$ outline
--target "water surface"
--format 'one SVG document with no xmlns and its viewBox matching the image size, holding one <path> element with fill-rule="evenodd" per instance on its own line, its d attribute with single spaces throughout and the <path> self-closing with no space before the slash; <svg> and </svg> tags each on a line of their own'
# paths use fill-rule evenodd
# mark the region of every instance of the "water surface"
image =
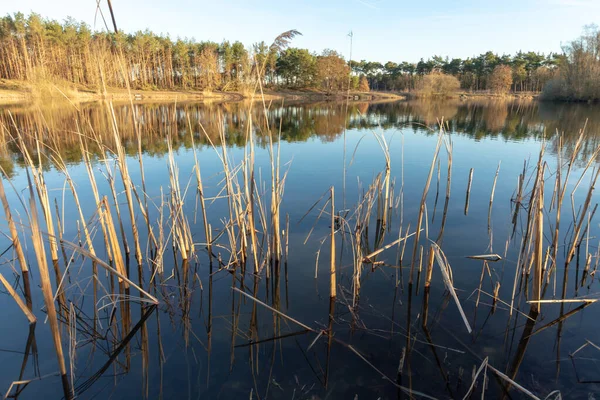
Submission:
<svg viewBox="0 0 600 400">
<path fill-rule="evenodd" d="M 65 274 L 62 319 L 72 321 L 62 324 L 63 345 L 74 391 L 80 398 L 267 398 L 284 399 L 409 398 L 399 386 L 437 398 L 464 398 L 483 359 L 541 398 L 558 389 L 564 398 L 584 398 L 598 391 L 597 349 L 589 345 L 571 357 L 587 340 L 594 342 L 600 313 L 594 303 L 571 315 L 582 303 L 545 304 L 534 322 L 529 316 L 532 276 L 522 276 L 517 267 L 528 263 L 530 252 L 519 258 L 533 183 L 532 175 L 541 147 L 545 146 L 546 212 L 544 251 L 551 246 L 557 207 L 551 200 L 557 165 L 567 163 L 585 127 L 563 207 L 556 273 L 547 277 L 545 299 L 561 299 L 564 277 L 567 299 L 598 293 L 594 274 L 582 275 L 590 253 L 589 271 L 595 271 L 598 233 L 592 214 L 598 195 L 591 196 L 589 229 L 579 233 L 577 256 L 565 271 L 565 256 L 589 188 L 595 160 L 577 187 L 578 180 L 600 141 L 600 110 L 597 106 L 505 101 L 421 102 L 256 104 L 114 104 L 114 120 L 108 104 L 1 106 L 2 136 L 1 159 L 8 199 L 25 241 L 31 270 L 33 310 L 39 321 L 33 330 L 10 296 L 0 296 L 4 322 L 0 332 L 0 387 L 5 393 L 13 381 L 44 376 L 22 388 L 19 398 L 62 397 L 61 377 L 50 375 L 59 370 L 45 311 L 25 207 L 29 198 L 26 162 L 19 143 L 42 165 L 54 216 L 60 214 L 63 239 L 86 246 L 76 204 L 57 160 L 61 159 L 75 185 L 99 258 L 107 257 L 94 198 L 81 151 L 89 151 L 99 191 L 116 210 L 109 183 L 113 176 L 127 240 L 132 249 L 128 276 L 159 299 L 156 309 L 139 302 L 133 289 L 127 302 L 132 322 L 124 325 L 119 303 L 109 302 L 117 283 L 102 270 L 98 273 L 97 303 L 94 307 L 91 262 L 78 255 L 59 256 L 59 270 Z M 223 162 L 225 156 L 240 194 L 244 192 L 251 133 L 253 138 L 256 218 L 262 258 L 271 224 L 271 148 L 279 157 L 284 190 L 279 215 L 284 240 L 281 264 L 265 262 L 257 276 L 249 260 L 244 274 L 231 252 L 229 232 L 239 246 L 243 239 L 231 225 Z M 396 240 L 417 225 L 420 203 L 442 125 L 452 149 L 451 183 L 448 191 L 448 150 L 442 144 L 427 198 L 420 246 L 417 250 L 413 286 L 409 286 L 414 241 L 409 238 L 402 258 L 401 247 L 393 246 L 376 257 L 377 264 L 363 264 L 359 299 L 353 300 L 353 216 L 372 185 L 386 170 L 385 146 L 389 147 L 392 195 L 389 222 L 380 233 L 375 200 L 364 243 L 366 254 Z M 154 272 L 148 229 L 139 207 L 134 210 L 145 260 L 139 269 L 133 254 L 133 239 L 125 192 L 112 154 L 99 149 L 115 150 L 115 128 L 126 152 L 128 170 L 141 203 L 146 203 L 153 230 L 157 233 L 162 209 L 165 231 L 164 272 Z M 186 264 L 171 245 L 168 201 L 173 184 L 169 177 L 169 148 L 176 163 L 183 210 L 196 250 Z M 451 265 L 456 291 L 473 332 L 469 334 L 455 303 L 446 290 L 437 264 L 426 296 L 424 277 L 430 243 L 436 240 Z M 329 277 L 331 216 L 326 202 L 332 185 L 335 189 L 338 296 L 331 310 Z M 486 369 L 487 384 L 481 373 L 473 395 L 525 397 L 523 393 Z M 2 274 L 22 292 L 6 223 L 2 225 Z M 208 219 L 215 238 L 211 267 L 197 189 L 194 153 L 201 168 Z M 465 256 L 498 253 L 504 260 L 489 263 L 483 274 L 482 292 L 477 303 L 483 262 Z M 237 287 L 315 331 L 310 331 L 231 289 Z M 520 212 L 514 219 L 517 182 L 525 167 L 525 187 Z M 510 304 L 517 275 L 513 313 L 504 302 L 492 307 L 491 294 L 499 283 L 499 299 Z M 464 209 L 469 170 L 474 169 L 468 211 Z M 35 339 L 35 351 L 23 362 L 28 336 Z M 137 151 L 143 154 L 144 187 Z M 69 343 L 75 344 L 72 360 L 69 364 Z M 493 206 L 489 204 L 497 170 Z M 97 322 L 93 322 L 93 308 L 100 309 Z M 567 314 L 563 322 L 544 326 Z M 328 345 L 328 331 L 335 340 Z"/>
</svg>

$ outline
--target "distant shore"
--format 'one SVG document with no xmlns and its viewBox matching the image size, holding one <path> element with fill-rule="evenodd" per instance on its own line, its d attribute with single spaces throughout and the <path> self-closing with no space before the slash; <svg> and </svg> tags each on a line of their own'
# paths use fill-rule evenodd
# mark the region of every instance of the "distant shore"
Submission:
<svg viewBox="0 0 600 400">
<path fill-rule="evenodd" d="M 142 90 L 134 89 L 130 91 L 120 88 L 107 88 L 105 93 L 82 87 L 71 85 L 59 85 L 50 83 L 38 84 L 20 81 L 0 80 L 0 104 L 28 103 L 49 100 L 66 100 L 79 103 L 106 100 L 123 101 L 168 102 L 173 101 L 232 102 L 250 99 L 250 95 L 233 91 L 229 92 L 188 90 Z M 254 99 L 276 100 L 281 99 L 299 101 L 344 101 L 348 99 L 352 101 L 396 101 L 419 98 L 419 94 L 415 92 L 386 92 L 378 91 L 360 92 L 356 91 L 331 93 L 314 90 L 298 90 L 283 89 L 279 90 L 266 90 L 262 94 L 255 94 Z M 487 92 L 457 92 L 445 97 L 462 100 L 475 99 L 537 99 L 537 93 L 512 93 L 500 95 Z"/>
</svg>

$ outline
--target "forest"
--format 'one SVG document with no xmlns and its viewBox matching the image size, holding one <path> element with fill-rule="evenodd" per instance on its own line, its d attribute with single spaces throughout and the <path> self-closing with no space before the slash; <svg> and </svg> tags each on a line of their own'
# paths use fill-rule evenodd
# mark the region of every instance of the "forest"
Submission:
<svg viewBox="0 0 600 400">
<path fill-rule="evenodd" d="M 121 32 L 93 31 L 87 24 L 68 18 L 62 22 L 46 19 L 37 14 L 17 13 L 0 18 L 0 78 L 36 82 L 42 80 L 59 80 L 100 90 L 102 86 L 123 88 L 129 85 L 136 89 L 189 89 L 207 91 L 252 91 L 259 80 L 263 87 L 276 89 L 315 90 L 334 92 L 349 90 L 366 91 L 370 90 L 400 92 L 425 91 L 436 93 L 450 91 L 543 92 L 546 98 L 565 100 L 600 100 L 600 32 L 597 26 L 587 26 L 581 37 L 563 46 L 563 53 L 544 54 L 532 51 L 501 56 L 491 51 L 465 59 L 436 56 L 415 63 L 389 61 L 384 64 L 378 62 L 346 60 L 338 51 L 327 49 L 318 54 L 305 49 L 290 47 L 274 49 L 265 42 L 256 43 L 249 48 L 239 41 L 218 43 L 191 39 L 175 39 L 146 30 L 129 34 Z"/>
</svg>

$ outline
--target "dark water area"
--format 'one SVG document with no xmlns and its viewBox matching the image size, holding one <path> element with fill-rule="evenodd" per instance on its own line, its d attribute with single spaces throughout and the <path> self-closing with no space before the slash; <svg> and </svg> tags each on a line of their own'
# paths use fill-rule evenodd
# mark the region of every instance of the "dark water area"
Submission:
<svg viewBox="0 0 600 400">
<path fill-rule="evenodd" d="M 600 107 L 591 105 L 498 101 L 281 104 L 277 101 L 265 104 L 115 104 L 113 115 L 109 104 L 0 106 L 0 164 L 5 172 L 3 182 L 30 268 L 32 310 L 38 321 L 32 329 L 13 298 L 0 285 L 0 394 L 23 399 L 65 397 L 51 330 L 48 323 L 29 219 L 28 155 L 42 168 L 56 231 L 64 241 L 89 250 L 83 226 L 89 230 L 97 257 L 110 265 L 96 201 L 83 154 L 88 154 L 100 197 L 107 196 L 120 243 L 117 205 L 130 254 L 126 276 L 159 301 L 155 306 L 133 286 L 120 292 L 119 280 L 100 266 L 94 278 L 92 260 L 70 246 L 59 252 L 58 279 L 50 265 L 59 323 L 70 391 L 78 398 L 322 399 L 454 398 L 475 397 L 498 398 L 593 398 L 600 390 L 600 357 L 598 287 L 595 277 L 598 260 L 598 226 L 594 217 L 598 195 L 591 190 L 598 167 L 596 157 L 600 139 Z M 531 311 L 535 241 L 532 236 L 536 165 L 543 148 L 543 300 L 589 299 L 585 302 L 543 303 L 539 314 Z M 2 219 L 0 272 L 24 299 L 23 283 L 7 223 Z M 117 158 L 122 148 L 134 196 L 133 220 L 139 230 L 142 264 L 137 264 L 126 190 Z M 429 288 L 424 284 L 433 241 L 449 263 L 459 307 L 443 280 L 442 267 L 436 257 Z M 335 188 L 336 299 L 330 300 L 331 187 Z M 173 220 L 185 220 L 194 246 L 187 261 L 182 260 Z M 199 165 L 214 257 L 209 257 L 196 171 Z M 279 161 L 279 225 L 273 216 L 272 178 Z M 251 232 L 239 225 L 253 207 L 258 244 L 253 252 Z M 431 170 L 418 244 L 414 235 L 395 243 L 417 230 L 423 193 Z M 554 194 L 559 167 L 566 194 L 560 207 Z M 498 254 L 502 260 L 485 262 L 467 256 Z M 48 227 L 44 222 L 41 227 L 50 263 Z M 253 201 L 248 202 L 251 164 L 254 172 Z M 74 185 L 85 221 L 81 219 L 69 181 Z M 560 232 L 554 241 L 557 209 L 561 210 Z M 155 239 L 162 243 L 162 259 L 157 262 Z M 465 203 L 471 168 L 473 173 L 467 211 Z M 280 244 L 274 244 L 273 226 L 279 226 Z M 280 246 L 281 262 L 273 262 L 273 251 Z M 385 198 L 387 164 L 389 168 L 389 199 Z M 144 183 L 138 154 L 142 154 Z"/>
</svg>

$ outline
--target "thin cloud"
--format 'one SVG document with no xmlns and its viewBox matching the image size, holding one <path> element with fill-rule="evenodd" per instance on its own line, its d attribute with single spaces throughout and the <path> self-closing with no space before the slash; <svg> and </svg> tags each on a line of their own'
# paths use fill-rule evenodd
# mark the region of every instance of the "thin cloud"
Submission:
<svg viewBox="0 0 600 400">
<path fill-rule="evenodd" d="M 600 3 L 596 0 L 552 0 L 552 4 L 565 7 L 577 7 L 600 8 Z"/>
<path fill-rule="evenodd" d="M 361 0 L 355 0 L 359 3 L 365 6 L 376 10 L 380 10 L 380 8 L 376 5 L 382 2 L 381 1 L 377 1 Z"/>
</svg>

